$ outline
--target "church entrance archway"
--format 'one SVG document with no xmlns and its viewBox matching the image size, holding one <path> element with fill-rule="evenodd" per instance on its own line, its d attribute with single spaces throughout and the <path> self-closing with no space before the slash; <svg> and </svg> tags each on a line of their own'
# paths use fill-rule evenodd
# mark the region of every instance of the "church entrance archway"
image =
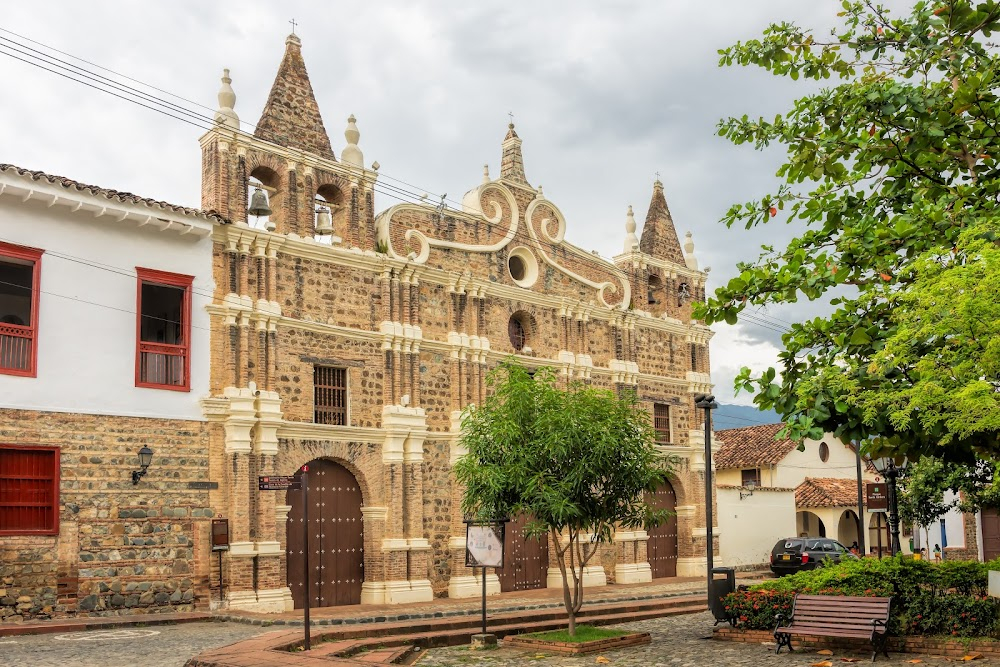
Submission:
<svg viewBox="0 0 1000 667">
<path fill-rule="evenodd" d="M 506 524 L 504 536 L 504 567 L 497 572 L 502 592 L 537 589 L 545 587 L 548 573 L 549 553 L 548 535 L 542 535 L 538 538 L 525 536 L 524 529 L 529 520 L 524 515 L 511 520 Z"/>
<path fill-rule="evenodd" d="M 318 607 L 359 604 L 364 577 L 362 499 L 360 486 L 353 474 L 344 467 L 330 460 L 316 459 L 308 463 L 308 491 L 309 509 L 308 542 L 303 534 L 303 511 L 301 490 L 286 491 L 286 504 L 291 505 L 287 530 L 287 581 L 292 593 L 295 608 L 304 608 L 307 592 L 304 585 L 305 552 L 309 552 L 311 607 Z M 301 470 L 295 474 L 301 480 Z"/>
<path fill-rule="evenodd" d="M 664 523 L 648 531 L 647 556 L 653 578 L 673 577 L 677 576 L 678 542 L 678 527 L 676 511 L 676 494 L 671 484 L 665 481 L 663 485 L 658 488 L 656 492 L 646 495 L 646 502 L 655 510 L 665 509 L 671 512 L 670 518 Z"/>
</svg>

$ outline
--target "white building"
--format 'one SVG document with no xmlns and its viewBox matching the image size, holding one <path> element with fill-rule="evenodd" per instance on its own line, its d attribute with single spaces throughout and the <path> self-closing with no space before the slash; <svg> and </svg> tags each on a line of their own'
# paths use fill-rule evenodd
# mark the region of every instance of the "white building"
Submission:
<svg viewBox="0 0 1000 667">
<path fill-rule="evenodd" d="M 836 539 L 849 548 L 858 541 L 857 464 L 855 449 L 830 435 L 820 440 L 807 440 L 801 452 L 791 440 L 775 438 L 783 425 L 779 423 L 718 431 L 714 435 L 721 443 L 715 461 L 721 555 L 724 563 L 731 566 L 744 566 L 767 563 L 772 548 L 779 539 L 794 536 L 824 536 Z M 889 550 L 889 531 L 885 513 L 866 513 L 863 523 L 869 527 L 865 545 L 869 553 Z M 876 482 L 875 471 L 863 463 L 862 477 L 865 482 Z M 901 545 L 908 552 L 908 536 Z"/>
<path fill-rule="evenodd" d="M 0 545 L 0 569 L 17 595 L 0 598 L 0 623 L 61 616 L 189 611 L 210 600 L 209 524 L 213 516 L 208 495 L 220 473 L 209 469 L 208 425 L 200 402 L 209 392 L 210 333 L 207 306 L 213 298 L 211 230 L 223 221 L 218 216 L 0 163 Z M 153 452 L 150 466 L 141 464 L 149 450 Z"/>
<path fill-rule="evenodd" d="M 199 400 L 209 392 L 209 316 L 204 306 L 210 303 L 213 291 L 211 230 L 216 221 L 205 213 L 7 165 L 0 165 L 0 320 L 5 326 L 0 334 L 0 389 L 4 408 L 11 409 L 200 420 L 204 419 Z"/>
</svg>

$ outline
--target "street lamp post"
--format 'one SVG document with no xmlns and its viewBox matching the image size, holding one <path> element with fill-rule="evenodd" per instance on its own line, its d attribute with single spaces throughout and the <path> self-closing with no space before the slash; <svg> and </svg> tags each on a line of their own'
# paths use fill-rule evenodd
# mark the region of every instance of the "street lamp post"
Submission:
<svg viewBox="0 0 1000 667">
<path fill-rule="evenodd" d="M 891 534 L 890 554 L 894 556 L 901 552 L 900 535 L 900 525 L 898 510 L 897 485 L 897 479 L 906 470 L 907 462 L 905 457 L 895 458 L 883 457 L 878 459 L 874 459 L 873 463 L 877 471 L 887 479 L 889 495 L 889 523 Z"/>
<path fill-rule="evenodd" d="M 695 406 L 704 410 L 705 448 L 705 483 L 706 505 L 707 579 L 708 585 L 707 589 L 709 606 L 712 609 L 712 586 L 714 563 L 713 508 L 712 497 L 712 470 L 711 447 L 711 411 L 719 407 L 712 394 L 696 394 L 695 399 Z"/>
</svg>

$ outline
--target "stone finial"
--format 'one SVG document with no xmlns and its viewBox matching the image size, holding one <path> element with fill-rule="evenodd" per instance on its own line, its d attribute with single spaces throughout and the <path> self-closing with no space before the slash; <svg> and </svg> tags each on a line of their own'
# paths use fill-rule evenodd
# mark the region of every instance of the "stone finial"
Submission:
<svg viewBox="0 0 1000 667">
<path fill-rule="evenodd" d="M 341 159 L 343 163 L 363 168 L 363 154 L 358 145 L 360 137 L 360 133 L 357 127 L 355 115 L 351 114 L 348 119 L 344 135 L 347 141 L 347 146 L 342 150 Z"/>
<path fill-rule="evenodd" d="M 694 253 L 694 244 L 692 234 L 689 230 L 685 233 L 684 254 L 684 258 L 687 267 L 693 270 L 698 270 L 698 263 Z"/>
<path fill-rule="evenodd" d="M 631 253 L 638 250 L 639 243 L 639 239 L 636 234 L 637 225 L 635 220 L 632 206 L 628 205 L 627 214 L 625 225 L 626 233 L 623 252 L 627 253 Z"/>
<path fill-rule="evenodd" d="M 232 129 L 239 130 L 240 126 L 239 118 L 234 109 L 236 98 L 235 93 L 231 85 L 230 71 L 228 68 L 223 70 L 222 83 L 218 95 L 219 108 L 216 112 L 214 117 L 216 124 L 224 126 Z"/>
<path fill-rule="evenodd" d="M 485 184 L 490 182 L 491 180 L 489 172 L 489 164 L 484 164 L 483 168 L 483 172 L 482 183 Z"/>
<path fill-rule="evenodd" d="M 525 174 L 521 149 L 521 140 L 515 131 L 513 121 L 508 126 L 508 132 L 502 144 L 501 178 L 516 183 L 530 187 Z"/>
</svg>

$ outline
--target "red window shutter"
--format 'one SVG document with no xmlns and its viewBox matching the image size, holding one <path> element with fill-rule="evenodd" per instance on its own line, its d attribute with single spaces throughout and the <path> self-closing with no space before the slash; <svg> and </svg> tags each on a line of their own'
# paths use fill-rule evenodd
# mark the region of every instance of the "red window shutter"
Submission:
<svg viewBox="0 0 1000 667">
<path fill-rule="evenodd" d="M 35 534 L 58 534 L 59 490 L 59 449 L 55 447 L 44 447 L 9 445 L 0 445 L 0 535 Z"/>
<path fill-rule="evenodd" d="M 191 310 L 193 276 L 136 267 L 137 279 L 136 318 L 136 359 L 135 386 L 182 391 L 190 391 Z M 180 310 L 180 334 L 178 342 L 160 342 L 143 340 L 142 330 L 144 310 L 143 299 L 143 284 L 178 288 L 184 290 Z"/>
<path fill-rule="evenodd" d="M 30 263 L 31 269 L 30 286 L 31 292 L 29 321 L 16 323 L 0 321 L 0 373 L 30 377 L 37 377 L 38 330 L 41 258 L 43 250 L 0 242 L 0 260 L 7 258 L 22 264 Z"/>
</svg>

